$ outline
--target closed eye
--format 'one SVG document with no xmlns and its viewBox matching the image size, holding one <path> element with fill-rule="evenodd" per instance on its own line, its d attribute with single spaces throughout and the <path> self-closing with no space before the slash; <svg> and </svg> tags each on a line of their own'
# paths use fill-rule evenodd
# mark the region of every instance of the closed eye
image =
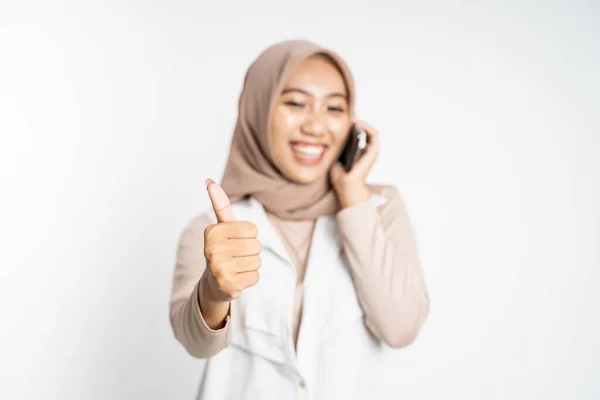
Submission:
<svg viewBox="0 0 600 400">
<path fill-rule="evenodd" d="M 289 106 L 299 108 L 303 108 L 304 106 L 303 104 L 293 101 L 288 101 L 283 104 L 285 104 Z"/>
<path fill-rule="evenodd" d="M 344 112 L 345 110 L 343 108 L 339 107 L 328 107 L 329 112 L 330 111 L 337 112 Z"/>
</svg>

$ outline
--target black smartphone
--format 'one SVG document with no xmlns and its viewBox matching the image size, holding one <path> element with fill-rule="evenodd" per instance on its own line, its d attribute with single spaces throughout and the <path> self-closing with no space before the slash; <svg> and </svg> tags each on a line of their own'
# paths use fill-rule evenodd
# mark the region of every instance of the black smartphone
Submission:
<svg viewBox="0 0 600 400">
<path fill-rule="evenodd" d="M 366 148 L 367 136 L 366 132 L 354 124 L 353 123 L 344 147 L 339 157 L 339 160 L 342 164 L 346 172 L 349 172 L 360 156 L 360 153 Z"/>
</svg>

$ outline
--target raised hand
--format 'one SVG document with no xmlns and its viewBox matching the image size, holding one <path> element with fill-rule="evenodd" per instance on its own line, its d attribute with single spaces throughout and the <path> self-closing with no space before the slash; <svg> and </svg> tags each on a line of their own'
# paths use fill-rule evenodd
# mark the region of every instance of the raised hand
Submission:
<svg viewBox="0 0 600 400">
<path fill-rule="evenodd" d="M 259 280 L 259 269 L 262 263 L 260 255 L 262 248 L 261 243 L 257 238 L 258 230 L 255 225 L 247 221 L 237 221 L 233 213 L 229 199 L 221 187 L 209 178 L 206 182 L 207 190 L 215 213 L 217 217 L 217 223 L 206 227 L 204 234 L 204 252 L 207 262 L 207 268 L 210 272 L 207 277 L 212 294 L 212 301 L 229 301 L 238 297 L 244 289 L 255 285 Z"/>
</svg>

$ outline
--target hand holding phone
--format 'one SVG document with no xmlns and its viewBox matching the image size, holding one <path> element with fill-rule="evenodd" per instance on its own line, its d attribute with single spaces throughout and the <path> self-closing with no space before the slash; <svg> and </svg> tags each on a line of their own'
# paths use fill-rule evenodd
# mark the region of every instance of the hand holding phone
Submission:
<svg viewBox="0 0 600 400">
<path fill-rule="evenodd" d="M 368 174 L 377 158 L 379 146 L 378 135 L 378 131 L 370 125 L 362 121 L 357 120 L 351 129 L 343 149 L 340 153 L 339 158 L 339 162 L 335 163 L 330 170 L 330 181 L 335 191 L 340 205 L 342 209 L 350 207 L 368 199 L 371 194 L 371 191 L 366 182 Z"/>
<path fill-rule="evenodd" d="M 354 123 L 352 126 L 344 147 L 340 155 L 339 160 L 343 166 L 346 172 L 350 171 L 355 163 L 360 157 L 360 156 L 367 145 L 367 135 L 365 131 L 360 128 Z"/>
</svg>

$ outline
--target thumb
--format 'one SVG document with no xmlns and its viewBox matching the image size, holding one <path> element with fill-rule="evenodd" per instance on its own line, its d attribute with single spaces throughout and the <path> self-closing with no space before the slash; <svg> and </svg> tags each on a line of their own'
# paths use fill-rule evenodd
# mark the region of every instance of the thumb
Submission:
<svg viewBox="0 0 600 400">
<path fill-rule="evenodd" d="M 222 188 L 216 183 L 211 179 L 206 179 L 206 186 L 212 205 L 214 211 L 217 217 L 218 222 L 226 222 L 237 221 L 233 214 L 230 202 L 228 197 Z"/>
</svg>

